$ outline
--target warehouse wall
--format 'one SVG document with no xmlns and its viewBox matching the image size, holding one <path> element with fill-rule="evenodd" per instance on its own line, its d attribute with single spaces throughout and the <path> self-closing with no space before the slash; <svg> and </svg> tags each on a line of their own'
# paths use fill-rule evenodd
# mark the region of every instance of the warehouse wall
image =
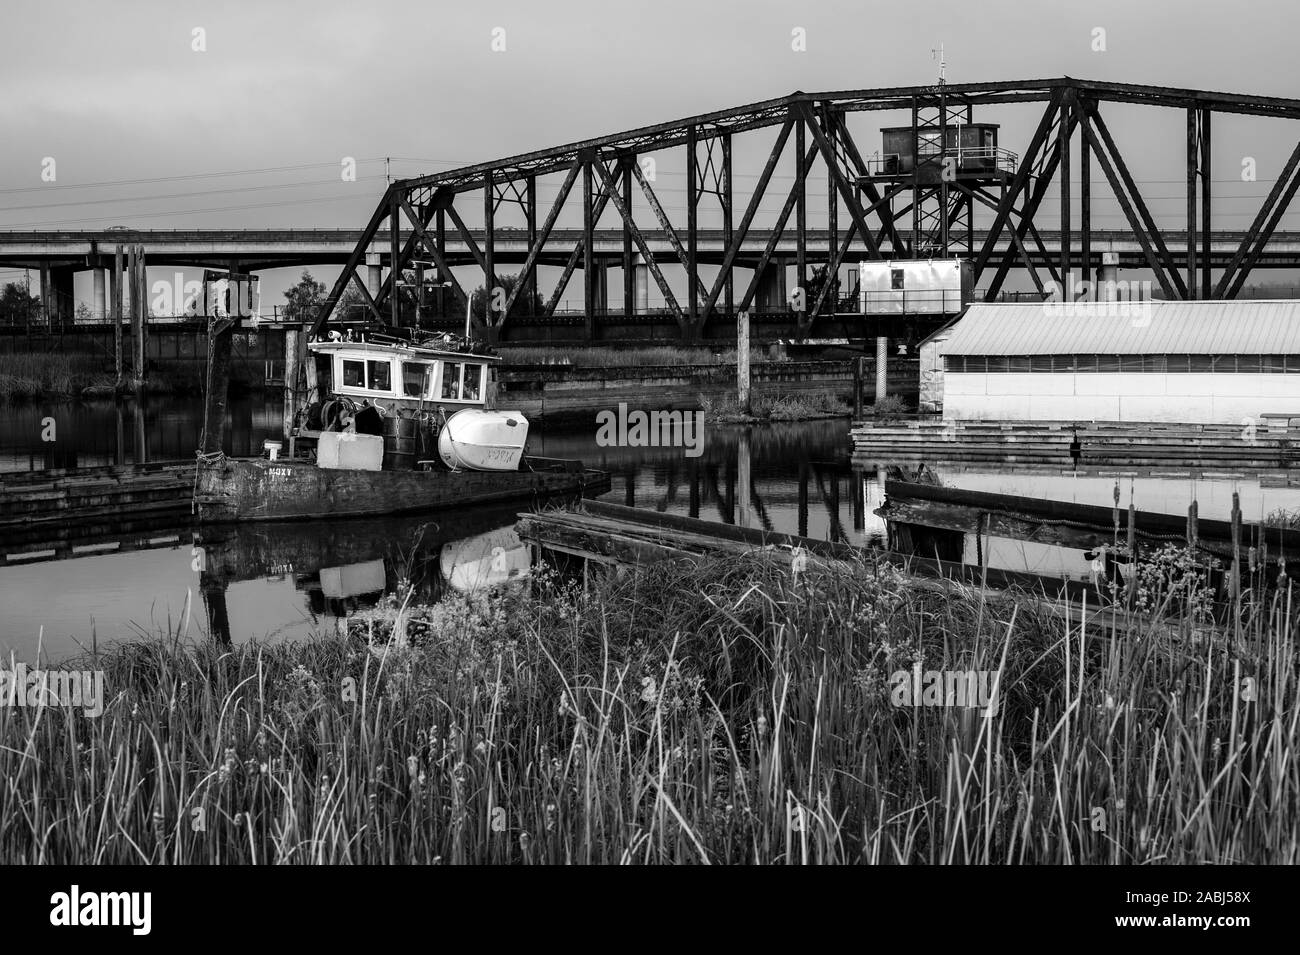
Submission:
<svg viewBox="0 0 1300 955">
<path fill-rule="evenodd" d="M 944 375 L 943 417 L 962 420 L 1031 420 L 1134 421 L 1240 424 L 1246 417 L 1257 419 L 1264 413 L 1300 414 L 1300 374 L 1260 373 L 1182 374 L 1136 373 L 948 373 Z"/>
</svg>

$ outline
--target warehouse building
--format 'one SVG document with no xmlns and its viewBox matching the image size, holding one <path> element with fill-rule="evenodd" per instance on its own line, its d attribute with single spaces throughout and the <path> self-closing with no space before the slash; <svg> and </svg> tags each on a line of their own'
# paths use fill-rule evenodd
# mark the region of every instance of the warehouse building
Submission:
<svg viewBox="0 0 1300 955">
<path fill-rule="evenodd" d="M 930 410 L 942 410 L 944 418 L 967 420 L 1226 423 L 1237 424 L 1266 415 L 1300 415 L 1300 301 L 1239 300 L 985 304 L 972 305 L 956 323 L 923 342 L 922 363 L 929 372 Z"/>
</svg>

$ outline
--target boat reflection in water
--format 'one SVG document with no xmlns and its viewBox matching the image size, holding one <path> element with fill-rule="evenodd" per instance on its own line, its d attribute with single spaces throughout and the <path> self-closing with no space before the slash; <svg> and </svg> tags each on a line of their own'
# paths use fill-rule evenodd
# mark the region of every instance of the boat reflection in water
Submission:
<svg viewBox="0 0 1300 955">
<path fill-rule="evenodd" d="M 507 583 L 528 576 L 532 565 L 531 548 L 521 540 L 512 525 L 444 544 L 440 550 L 439 563 L 442 580 L 458 591 L 467 593 Z"/>
<path fill-rule="evenodd" d="M 212 637 L 229 644 L 231 631 L 226 603 L 228 587 L 235 583 L 273 578 L 292 579 L 294 587 L 306 596 L 306 608 L 319 630 L 341 632 L 349 615 L 377 604 L 387 595 L 412 590 L 412 602 L 431 603 L 439 600 L 450 590 L 465 592 L 527 576 L 532 554 L 513 531 L 519 507 L 507 506 L 382 519 L 359 519 L 324 522 L 263 522 L 206 527 L 197 532 L 196 541 L 205 554 L 201 585 Z"/>
</svg>

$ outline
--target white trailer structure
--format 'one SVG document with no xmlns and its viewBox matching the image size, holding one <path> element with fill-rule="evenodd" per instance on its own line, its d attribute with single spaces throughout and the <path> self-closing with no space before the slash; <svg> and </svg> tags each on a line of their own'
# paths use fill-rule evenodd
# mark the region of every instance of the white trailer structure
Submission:
<svg viewBox="0 0 1300 955">
<path fill-rule="evenodd" d="M 933 344 L 943 353 L 942 411 L 945 418 L 967 420 L 1222 423 L 1238 424 L 1268 415 L 1300 416 L 1300 301 L 1237 300 L 1233 301 L 1177 301 L 975 304 Z"/>
<path fill-rule="evenodd" d="M 859 298 L 862 313 L 868 315 L 957 315 L 971 296 L 972 274 L 970 261 L 957 259 L 899 260 L 862 261 L 859 266 Z"/>
</svg>

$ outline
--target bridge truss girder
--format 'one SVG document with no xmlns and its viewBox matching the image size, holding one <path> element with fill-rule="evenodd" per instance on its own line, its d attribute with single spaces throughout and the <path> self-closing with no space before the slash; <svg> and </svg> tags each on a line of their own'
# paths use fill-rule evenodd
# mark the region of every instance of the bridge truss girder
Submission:
<svg viewBox="0 0 1300 955">
<path fill-rule="evenodd" d="M 1049 281 L 1065 284 L 1077 264 L 1087 273 L 1093 267 L 1090 169 L 1096 161 L 1160 287 L 1168 297 L 1232 297 L 1241 290 L 1300 186 L 1300 141 L 1217 283 L 1211 277 L 1210 123 L 1215 112 L 1300 120 L 1300 100 L 1066 79 L 945 85 L 941 92 L 969 116 L 972 107 L 1040 103 L 1044 109 L 1014 171 L 995 183 L 956 181 L 937 190 L 872 178 L 846 122 L 849 113 L 898 109 L 916 116 L 935 101 L 937 87 L 904 87 L 789 96 L 392 183 L 380 201 L 311 329 L 316 337 L 351 283 L 374 320 L 400 325 L 404 273 L 432 265 L 463 309 L 470 295 L 453 274 L 446 241 L 452 230 L 491 290 L 498 287 L 495 220 L 504 203 L 523 210 L 528 250 L 518 280 L 479 330 L 496 340 L 540 298 L 538 265 L 561 260 L 561 277 L 542 303 L 543 314 L 552 315 L 579 268 L 587 334 L 593 337 L 605 290 L 596 268 L 595 229 L 608 209 L 617 215 L 622 230 L 623 310 L 633 311 L 633 262 L 646 266 L 684 340 L 700 338 L 711 323 L 752 305 L 779 243 L 793 239 L 796 286 L 807 290 L 810 265 L 826 266 L 825 280 L 796 313 L 798 333 L 808 335 L 820 318 L 840 310 L 832 278 L 850 254 L 875 259 L 915 255 L 923 237 L 942 236 L 942 252 L 968 254 L 988 299 L 998 296 L 1012 267 L 1025 269 L 1038 290 Z M 1187 117 L 1187 260 L 1178 264 L 1103 117 L 1103 103 L 1185 110 Z M 673 223 L 640 161 L 648 154 L 681 149 L 687 188 L 685 222 Z M 763 250 L 756 259 L 741 250 L 780 161 L 792 156 L 796 172 Z M 733 181 L 732 157 L 738 135 L 775 128 L 777 133 L 753 186 L 739 191 Z M 722 217 L 723 251 L 719 273 L 708 283 L 700 273 L 699 214 L 703 203 L 716 202 Z M 650 247 L 637 213 L 652 216 L 688 280 L 680 301 Z M 822 168 L 827 180 L 825 246 L 810 248 L 807 218 L 810 172 Z M 1050 257 L 1035 219 L 1053 185 L 1060 199 L 1059 249 Z M 374 295 L 359 272 L 377 242 L 387 244 L 391 268 Z M 561 249 L 554 232 L 560 216 L 575 202 L 581 205 L 582 227 L 574 243 Z M 480 246 L 462 213 L 474 202 L 482 202 L 483 242 Z M 544 209 L 538 200 L 538 179 L 561 176 L 557 197 Z M 993 222 L 976 248 L 972 220 L 977 206 L 988 211 Z M 1080 222 L 1072 222 L 1076 137 Z M 739 296 L 736 268 L 754 269 Z M 940 106 L 939 125 L 950 119 Z"/>
</svg>

